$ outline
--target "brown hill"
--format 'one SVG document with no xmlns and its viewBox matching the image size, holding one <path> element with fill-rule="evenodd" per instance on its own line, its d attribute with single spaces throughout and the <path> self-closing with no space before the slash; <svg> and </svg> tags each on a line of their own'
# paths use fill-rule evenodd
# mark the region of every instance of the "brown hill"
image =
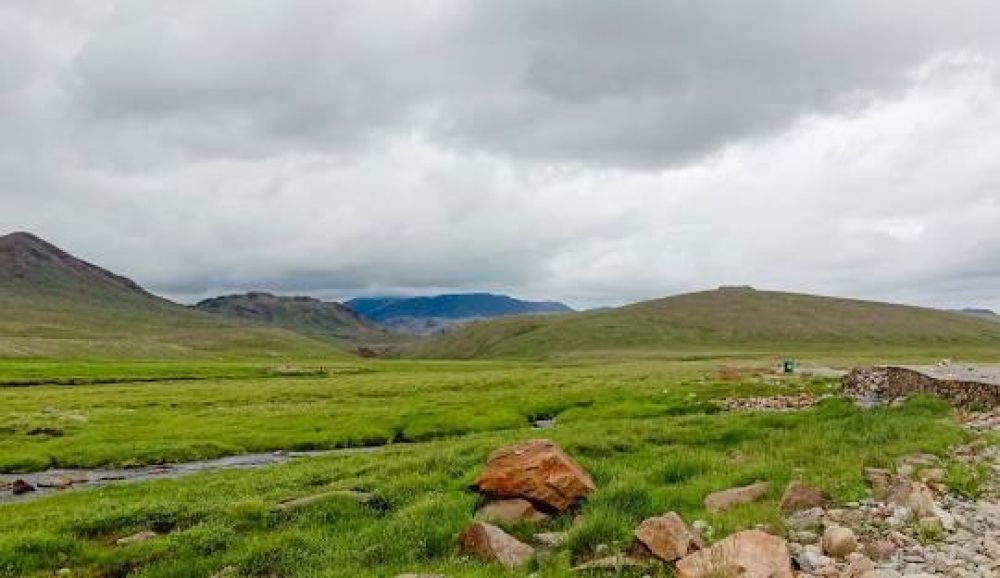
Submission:
<svg viewBox="0 0 1000 578">
<path fill-rule="evenodd" d="M 151 294 L 129 279 L 82 260 L 29 233 L 13 233 L 0 238 L 0 357 L 23 356 L 163 358 L 168 357 L 218 357 L 327 355 L 339 357 L 345 355 L 335 348 L 289 331 L 211 315 L 182 306 Z"/>
<path fill-rule="evenodd" d="M 707 348 L 787 350 L 825 344 L 840 348 L 868 349 L 901 346 L 934 347 L 965 344 L 1000 347 L 1000 324 L 966 315 L 919 307 L 859 300 L 739 288 L 727 288 L 674 296 L 607 310 L 549 317 L 514 318 L 476 323 L 423 345 L 419 352 L 424 355 L 446 357 L 545 357 L 558 354 L 623 350 L 657 350 L 662 351 Z"/>
</svg>

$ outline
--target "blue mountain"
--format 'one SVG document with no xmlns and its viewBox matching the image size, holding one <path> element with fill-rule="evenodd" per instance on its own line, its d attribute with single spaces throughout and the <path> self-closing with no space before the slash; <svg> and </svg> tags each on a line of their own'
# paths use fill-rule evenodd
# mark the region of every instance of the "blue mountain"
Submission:
<svg viewBox="0 0 1000 578">
<path fill-rule="evenodd" d="M 485 293 L 468 293 L 404 298 L 396 297 L 361 297 L 349 300 L 345 304 L 361 316 L 373 322 L 385 325 L 396 325 L 400 319 L 415 320 L 427 319 L 455 321 L 529 314 L 544 314 L 573 312 L 571 308 L 559 302 L 540 302 L 519 300 L 508 296 Z"/>
</svg>

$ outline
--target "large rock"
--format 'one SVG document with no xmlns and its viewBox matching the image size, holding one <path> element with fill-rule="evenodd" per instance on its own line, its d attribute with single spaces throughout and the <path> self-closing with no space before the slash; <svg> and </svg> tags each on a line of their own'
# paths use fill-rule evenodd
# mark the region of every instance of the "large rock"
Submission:
<svg viewBox="0 0 1000 578">
<path fill-rule="evenodd" d="M 635 539 L 659 559 L 668 562 L 674 561 L 702 548 L 704 543 L 697 534 L 688 528 L 678 514 L 671 512 L 662 516 L 654 517 L 643 521 L 636 529 L 634 533 Z"/>
<path fill-rule="evenodd" d="M 543 509 L 562 512 L 575 504 L 595 489 L 594 483 L 588 474 L 555 444 L 548 440 L 534 440 L 504 447 L 495 451 L 489 456 L 486 469 L 479 475 L 473 485 L 473 489 L 493 498 L 524 498 Z"/>
<path fill-rule="evenodd" d="M 798 511 L 809 510 L 816 507 L 821 507 L 827 502 L 827 498 L 822 491 L 798 481 L 792 481 L 786 488 L 780 502 L 780 509 L 783 514 L 788 515 Z"/>
<path fill-rule="evenodd" d="M 765 481 L 761 481 L 748 486 L 733 488 L 712 493 L 705 498 L 704 503 L 707 510 L 712 513 L 718 513 L 727 509 L 734 505 L 744 503 L 752 502 L 762 497 L 770 489 L 770 482 Z"/>
<path fill-rule="evenodd" d="M 709 547 L 682 558 L 676 565 L 676 578 L 713 578 L 719 576 L 737 576 L 741 578 L 794 578 L 789 551 L 786 542 L 782 539 L 759 530 L 749 530 L 734 534 Z"/>
<path fill-rule="evenodd" d="M 548 515 L 537 510 L 532 503 L 522 498 L 513 498 L 515 499 L 500 500 L 486 505 L 478 511 L 477 517 L 487 521 L 495 521 L 508 523 L 527 522 L 543 522 L 549 519 Z"/>
<path fill-rule="evenodd" d="M 531 560 L 535 552 L 532 547 L 519 541 L 499 528 L 490 524 L 482 522 L 474 522 L 460 535 L 458 540 L 462 549 L 477 556 L 486 561 L 495 561 L 511 569 L 519 568 Z"/>
<path fill-rule="evenodd" d="M 11 490 L 14 495 L 19 495 L 35 491 L 35 487 L 34 487 L 29 483 L 22 479 L 18 479 L 13 482 L 11 486 Z"/>
</svg>

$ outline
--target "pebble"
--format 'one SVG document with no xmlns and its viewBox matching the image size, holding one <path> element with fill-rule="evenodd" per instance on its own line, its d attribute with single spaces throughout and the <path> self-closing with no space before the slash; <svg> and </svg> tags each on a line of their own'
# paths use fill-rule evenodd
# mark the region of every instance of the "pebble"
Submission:
<svg viewBox="0 0 1000 578">
<path fill-rule="evenodd" d="M 948 494 L 945 482 L 947 474 L 937 457 L 925 454 L 905 455 L 898 461 L 895 475 L 889 470 L 867 469 L 864 476 L 873 487 L 892 488 L 892 482 L 904 475 L 913 479 L 913 495 L 895 505 L 884 502 L 887 496 L 874 493 L 871 498 L 828 509 L 818 508 L 789 516 L 787 521 L 790 550 L 802 571 L 801 576 L 852 578 L 924 578 L 930 576 L 953 578 L 1000 578 L 1000 447 L 977 441 L 953 449 L 952 457 L 972 465 L 983 463 L 991 465 L 992 475 L 981 498 L 972 500 Z M 1000 407 L 991 411 L 963 415 L 966 428 L 978 432 L 991 431 L 1000 432 Z M 850 548 L 850 536 L 855 539 L 855 548 Z M 822 535 L 822 547 L 816 545 Z"/>
</svg>

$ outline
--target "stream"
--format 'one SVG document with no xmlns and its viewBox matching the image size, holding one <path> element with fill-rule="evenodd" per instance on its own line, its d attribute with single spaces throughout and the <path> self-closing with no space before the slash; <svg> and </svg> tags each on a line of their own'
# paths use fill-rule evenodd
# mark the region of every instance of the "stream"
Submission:
<svg viewBox="0 0 1000 578">
<path fill-rule="evenodd" d="M 206 460 L 122 469 L 51 469 L 37 472 L 14 474 L 0 474 L 0 504 L 20 502 L 74 489 L 98 487 L 112 483 L 126 483 L 175 478 L 201 472 L 228 469 L 252 469 L 298 459 L 341 454 L 376 452 L 380 446 L 311 451 L 285 451 L 238 455 Z M 16 480 L 22 480 L 33 486 L 36 490 L 14 495 L 12 488 Z"/>
</svg>

